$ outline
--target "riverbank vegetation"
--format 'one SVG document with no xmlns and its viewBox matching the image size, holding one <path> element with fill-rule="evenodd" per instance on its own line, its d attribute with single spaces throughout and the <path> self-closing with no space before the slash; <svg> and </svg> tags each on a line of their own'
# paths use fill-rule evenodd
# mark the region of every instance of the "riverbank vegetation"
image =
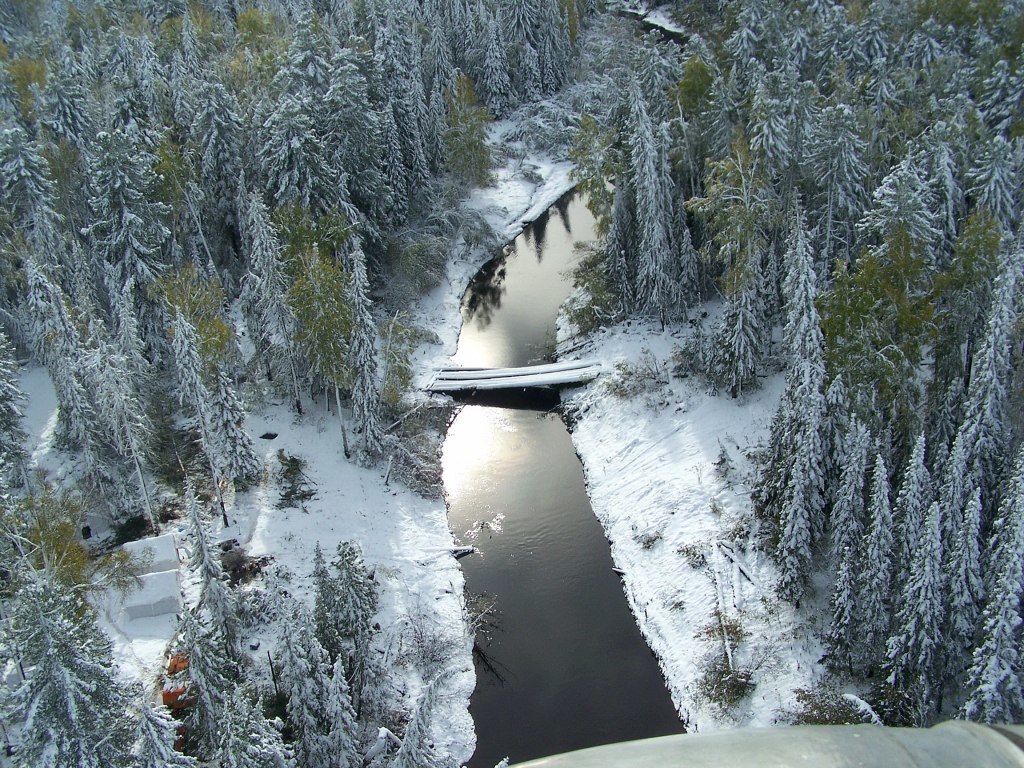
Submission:
<svg viewBox="0 0 1024 768">
<path fill-rule="evenodd" d="M 685 367 L 714 391 L 743 403 L 769 375 L 785 381 L 750 494 L 759 526 L 754 539 L 778 564 L 777 594 L 823 626 L 824 661 L 838 680 L 858 687 L 886 723 L 923 725 L 951 715 L 999 723 L 1024 717 L 1020 677 L 1021 533 L 1024 528 L 1024 455 L 1021 451 L 1021 174 L 1024 121 L 1024 30 L 1019 2 L 948 6 L 914 1 L 865 4 L 737 0 L 719 5 L 676 3 L 675 41 L 644 46 L 642 59 L 615 72 L 617 97 L 593 105 L 579 119 L 573 150 L 577 176 L 606 235 L 602 253 L 585 258 L 578 278 L 596 300 L 569 313 L 593 327 L 636 318 L 686 332 Z M 715 325 L 707 330 L 698 314 L 711 307 Z"/>
</svg>

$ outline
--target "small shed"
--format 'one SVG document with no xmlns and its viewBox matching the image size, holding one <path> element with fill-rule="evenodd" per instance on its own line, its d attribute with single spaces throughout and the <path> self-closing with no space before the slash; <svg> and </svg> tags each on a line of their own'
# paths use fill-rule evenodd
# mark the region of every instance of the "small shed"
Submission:
<svg viewBox="0 0 1024 768">
<path fill-rule="evenodd" d="M 178 555 L 177 542 L 173 534 L 170 533 L 126 543 L 121 547 L 143 563 L 142 573 L 156 573 L 178 568 L 180 564 L 180 559 Z"/>
<path fill-rule="evenodd" d="M 123 609 L 125 617 L 130 620 L 164 615 L 179 612 L 181 605 L 181 593 L 178 579 L 179 571 L 175 568 L 171 570 L 144 574 L 139 577 L 140 587 L 130 593 L 124 598 Z"/>
</svg>

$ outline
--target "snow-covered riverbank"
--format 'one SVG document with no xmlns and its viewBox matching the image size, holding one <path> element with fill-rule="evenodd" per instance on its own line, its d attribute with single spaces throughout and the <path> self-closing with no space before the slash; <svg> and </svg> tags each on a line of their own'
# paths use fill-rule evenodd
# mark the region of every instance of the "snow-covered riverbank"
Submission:
<svg viewBox="0 0 1024 768">
<path fill-rule="evenodd" d="M 780 376 L 764 380 L 762 388 L 739 401 L 707 394 L 705 384 L 696 379 L 672 376 L 672 354 L 682 342 L 682 333 L 636 323 L 605 329 L 573 354 L 601 360 L 610 373 L 588 386 L 564 393 L 575 445 L 583 462 L 592 506 L 604 526 L 634 615 L 660 661 L 675 703 L 692 730 L 705 731 L 744 725 L 768 726 L 786 717 L 795 707 L 794 689 L 812 687 L 822 674 L 817 661 L 822 653 L 814 635 L 790 605 L 775 598 L 776 569 L 768 557 L 749 546 L 753 524 L 749 493 L 752 468 L 748 456 L 764 441 L 782 385 Z M 731 654 L 733 668 L 750 673 L 753 687 L 732 706 L 724 706 L 708 693 L 707 668 L 723 654 L 722 633 L 743 635 Z"/>
</svg>

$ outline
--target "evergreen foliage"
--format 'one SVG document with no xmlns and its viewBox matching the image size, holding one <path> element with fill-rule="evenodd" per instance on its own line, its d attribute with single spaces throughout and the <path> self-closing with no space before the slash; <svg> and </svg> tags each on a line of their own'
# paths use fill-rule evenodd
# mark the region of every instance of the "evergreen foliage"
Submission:
<svg viewBox="0 0 1024 768">
<path fill-rule="evenodd" d="M 17 766 L 44 768 L 94 768 L 131 765 L 132 726 L 127 693 L 118 679 L 112 658 L 111 643 L 97 624 L 92 608 L 66 587 L 52 581 L 40 573 L 28 573 L 4 629 L 3 644 L 10 658 L 16 658 L 28 673 L 19 685 L 4 692 L 5 715 L 21 726 L 21 741 L 16 759 Z"/>
</svg>

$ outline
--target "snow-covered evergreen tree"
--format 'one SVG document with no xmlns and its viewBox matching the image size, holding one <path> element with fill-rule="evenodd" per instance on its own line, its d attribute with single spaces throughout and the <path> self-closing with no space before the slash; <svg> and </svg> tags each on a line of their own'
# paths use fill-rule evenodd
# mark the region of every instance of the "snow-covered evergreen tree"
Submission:
<svg viewBox="0 0 1024 768">
<path fill-rule="evenodd" d="M 931 244 L 940 240 L 940 233 L 935 216 L 930 207 L 928 190 L 912 157 L 908 155 L 889 173 L 873 194 L 873 204 L 857 227 L 862 232 L 873 235 L 883 243 L 897 231 L 905 232 L 914 244 L 928 250 Z"/>
<path fill-rule="evenodd" d="M 221 768 L 294 768 L 295 764 L 290 752 L 283 742 L 281 734 L 265 719 L 261 711 L 262 700 L 257 696 L 253 701 L 253 696 L 247 686 L 236 685 L 232 692 L 226 693 L 227 702 L 218 737 L 217 760 Z M 307 768 L 316 768 L 310 763 Z"/>
<path fill-rule="evenodd" d="M 1012 145 L 1001 136 L 997 136 L 974 158 L 975 162 L 968 175 L 973 196 L 977 199 L 979 205 L 987 209 L 1007 232 L 1013 232 L 1020 218 L 1020 196 L 1021 184 L 1019 180 L 1020 162 L 1015 157 L 1015 151 Z"/>
<path fill-rule="evenodd" d="M 764 334 L 764 325 L 760 310 L 757 282 L 751 269 L 740 269 L 734 274 L 721 325 L 715 340 L 715 365 L 717 378 L 725 385 L 731 397 L 738 398 L 754 383 L 762 351 L 762 341 Z"/>
<path fill-rule="evenodd" d="M 923 523 L 921 539 L 912 563 L 910 577 L 905 586 L 900 601 L 900 608 L 893 620 L 893 634 L 888 640 L 885 668 L 888 673 L 887 684 L 909 695 L 917 711 L 916 715 L 920 725 L 928 722 L 935 705 L 934 695 L 941 690 L 941 679 L 937 677 L 936 664 L 940 658 L 944 639 L 942 633 L 945 616 L 943 597 L 941 518 L 942 510 L 937 502 L 931 505 Z"/>
<path fill-rule="evenodd" d="M 238 108 L 236 101 L 221 83 L 202 83 L 196 97 L 198 106 L 193 123 L 193 134 L 198 145 L 199 155 L 199 168 L 205 195 L 221 226 L 228 228 L 237 227 L 237 206 L 241 166 L 240 145 L 242 126 L 237 116 Z"/>
<path fill-rule="evenodd" d="M 848 105 L 842 103 L 822 109 L 818 115 L 812 130 L 809 149 L 810 165 L 823 190 L 823 199 L 817 209 L 819 213 L 815 218 L 822 245 L 821 249 L 822 263 L 827 264 L 835 257 L 850 261 L 853 236 L 853 225 L 861 216 L 866 205 L 868 169 L 864 159 L 866 146 L 859 133 L 855 113 Z"/>
<path fill-rule="evenodd" d="M 1017 456 L 1012 478 L 999 510 L 992 549 L 988 567 L 995 575 L 981 619 L 981 642 L 975 649 L 965 688 L 968 693 L 962 712 L 963 716 L 973 720 L 990 723 L 1012 723 L 1024 716 L 1024 696 L 1020 676 L 1022 660 L 1020 651 L 1021 601 L 1024 579 L 1024 449 Z"/>
<path fill-rule="evenodd" d="M 896 567 L 894 572 L 896 590 L 901 591 L 909 575 L 909 568 L 920 539 L 920 532 L 924 516 L 933 499 L 931 480 L 926 463 L 926 442 L 923 432 L 917 439 L 902 476 L 902 480 L 893 509 L 893 527 L 895 538 L 893 549 L 893 562 Z"/>
<path fill-rule="evenodd" d="M 23 404 L 25 396 L 20 387 L 15 352 L 6 335 L 0 329 L 0 474 L 9 487 L 28 486 L 28 457 L 25 447 L 27 436 L 23 424 Z"/>
<path fill-rule="evenodd" d="M 357 758 L 354 741 L 355 717 L 353 713 L 343 666 L 340 658 L 331 666 L 326 652 L 316 638 L 312 619 L 304 610 L 296 610 L 286 617 L 278 655 L 281 682 L 287 696 L 288 719 L 296 735 L 293 745 L 299 765 L 315 768 L 327 768 L 338 765 L 351 766 Z M 341 683 L 335 679 L 335 674 L 342 674 Z"/>
<path fill-rule="evenodd" d="M 20 724 L 20 742 L 14 765 L 26 768 L 114 768 L 131 766 L 132 727 L 128 698 L 113 664 L 111 642 L 97 624 L 92 608 L 81 597 L 41 574 L 29 572 L 15 597 L 3 629 L 3 645 L 26 673 L 22 682 L 4 692 L 5 719 Z"/>
<path fill-rule="evenodd" d="M 156 159 L 122 133 L 101 132 L 96 138 L 96 150 L 89 165 L 91 223 L 82 230 L 100 254 L 114 267 L 119 289 L 130 281 L 144 291 L 150 286 L 165 267 L 161 248 L 170 233 L 162 223 L 169 210 L 155 192 L 157 179 L 152 169 Z"/>
<path fill-rule="evenodd" d="M 856 615 L 860 566 L 863 561 L 864 491 L 871 437 L 867 429 L 854 417 L 851 422 L 841 480 L 831 512 L 831 543 L 828 560 L 836 570 L 836 579 L 831 600 L 832 621 L 826 635 L 827 657 L 831 665 L 852 672 L 856 661 L 860 658 L 860 636 L 857 632 Z"/>
<path fill-rule="evenodd" d="M 668 167 L 655 133 L 639 83 L 634 78 L 629 91 L 630 127 L 629 146 L 630 168 L 629 182 L 633 193 L 637 239 L 635 248 L 637 309 L 640 313 L 654 315 L 664 321 L 680 300 L 678 277 L 671 258 L 673 251 L 669 238 L 668 226 L 673 214 L 671 181 L 668 177 Z"/>
<path fill-rule="evenodd" d="M 49 177 L 48 169 L 37 145 L 30 141 L 24 130 L 16 125 L 12 127 L 0 128 L 0 203 L 11 220 L 10 224 L 19 229 L 30 230 L 40 222 L 54 219 L 54 189 Z"/>
<path fill-rule="evenodd" d="M 974 490 L 967 494 L 967 502 L 955 527 L 956 536 L 945 571 L 947 576 L 946 582 L 948 613 L 948 625 L 944 634 L 946 641 L 945 666 L 947 674 L 958 678 L 963 671 L 973 649 L 973 642 L 985 596 L 981 560 L 981 533 L 982 505 L 980 491 Z"/>
<path fill-rule="evenodd" d="M 857 601 L 860 620 L 858 630 L 860 634 L 865 666 L 869 667 L 881 657 L 888 634 L 892 608 L 893 566 L 892 559 L 894 538 L 888 472 L 883 456 L 879 453 L 876 458 L 873 470 L 869 498 L 868 515 L 870 520 L 863 549 L 864 556 Z"/>
<path fill-rule="evenodd" d="M 326 749 L 332 760 L 331 768 L 358 768 L 361 758 L 358 748 L 356 714 L 353 708 L 346 672 L 342 659 L 338 657 L 333 664 L 324 717 L 330 728 L 326 740 Z"/>
<path fill-rule="evenodd" d="M 509 66 L 506 53 L 507 45 L 505 41 L 504 28 L 496 17 L 491 17 L 487 32 L 486 50 L 481 81 L 484 100 L 490 112 L 499 118 L 505 117 L 514 105 L 515 97 L 509 73 Z"/>
<path fill-rule="evenodd" d="M 184 497 L 191 550 L 189 554 L 188 565 L 190 571 L 199 578 L 200 586 L 199 606 L 207 611 L 216 630 L 224 638 L 225 650 L 229 658 L 236 661 L 241 657 L 240 626 L 235 603 L 229 589 L 218 550 L 213 541 L 208 522 L 204 516 L 190 480 L 186 479 Z"/>
<path fill-rule="evenodd" d="M 296 204 L 317 214 L 327 211 L 339 201 L 339 180 L 342 172 L 333 166 L 328 152 L 314 127 L 312 102 L 301 94 L 286 92 L 277 101 L 263 125 L 262 138 L 258 151 L 259 165 L 265 177 L 267 193 L 277 206 Z"/>
<path fill-rule="evenodd" d="M 380 417 L 381 408 L 376 326 L 371 313 L 371 306 L 364 254 L 360 246 L 356 242 L 347 259 L 351 267 L 351 279 L 348 286 L 349 294 L 349 303 L 352 308 L 352 338 L 349 348 L 350 365 L 353 371 L 352 401 L 355 423 L 363 435 L 364 446 L 368 452 L 375 454 L 381 451 L 383 435 Z"/>
<path fill-rule="evenodd" d="M 442 672 L 425 686 L 405 732 L 401 748 L 396 755 L 392 764 L 396 768 L 440 768 L 443 764 L 442 758 L 435 750 L 431 736 L 431 726 L 440 697 L 451 676 L 452 672 Z"/>
<path fill-rule="evenodd" d="M 274 355 L 269 354 L 273 350 L 281 350 L 285 356 L 294 408 L 298 414 L 302 412 L 299 388 L 299 370 L 294 347 L 295 317 L 287 302 L 288 279 L 282 264 L 282 247 L 277 233 L 269 220 L 267 209 L 258 192 L 246 193 L 241 226 L 249 268 L 243 280 L 240 301 L 250 336 L 256 347 L 257 353 L 265 356 L 268 368 Z"/>
<path fill-rule="evenodd" d="M 813 261 L 801 213 L 793 215 L 790 247 L 786 258 L 788 269 L 784 291 L 788 300 L 784 337 L 790 361 L 786 387 L 773 421 L 768 460 L 760 475 L 756 495 L 765 512 L 779 522 L 780 536 L 777 553 L 782 573 L 782 593 L 792 599 L 799 599 L 803 582 L 809 573 L 812 541 L 821 535 L 825 527 L 822 517 L 825 463 L 824 420 L 825 416 L 823 342 L 815 301 L 817 294 Z"/>
<path fill-rule="evenodd" d="M 195 758 L 184 754 L 175 749 L 180 724 L 171 715 L 166 707 L 154 705 L 148 696 L 143 694 L 138 706 L 134 745 L 132 753 L 133 761 L 133 768 L 194 768 L 199 765 Z"/>
<path fill-rule="evenodd" d="M 223 476 L 239 483 L 246 485 L 258 478 L 262 470 L 262 463 L 256 453 L 252 440 L 242 426 L 245 415 L 245 411 L 226 373 L 222 370 L 217 373 L 214 386 L 210 391 L 210 427 L 216 454 L 216 460 L 223 470 Z"/>
<path fill-rule="evenodd" d="M 202 628 L 202 619 L 195 608 L 186 605 L 179 617 L 179 640 L 181 649 L 188 659 L 187 677 L 188 681 L 188 697 L 194 701 L 189 708 L 186 724 L 190 737 L 197 742 L 200 758 L 211 756 L 215 753 L 225 727 L 230 706 L 231 686 L 234 671 L 226 653 L 222 635 L 218 632 Z"/>
</svg>

